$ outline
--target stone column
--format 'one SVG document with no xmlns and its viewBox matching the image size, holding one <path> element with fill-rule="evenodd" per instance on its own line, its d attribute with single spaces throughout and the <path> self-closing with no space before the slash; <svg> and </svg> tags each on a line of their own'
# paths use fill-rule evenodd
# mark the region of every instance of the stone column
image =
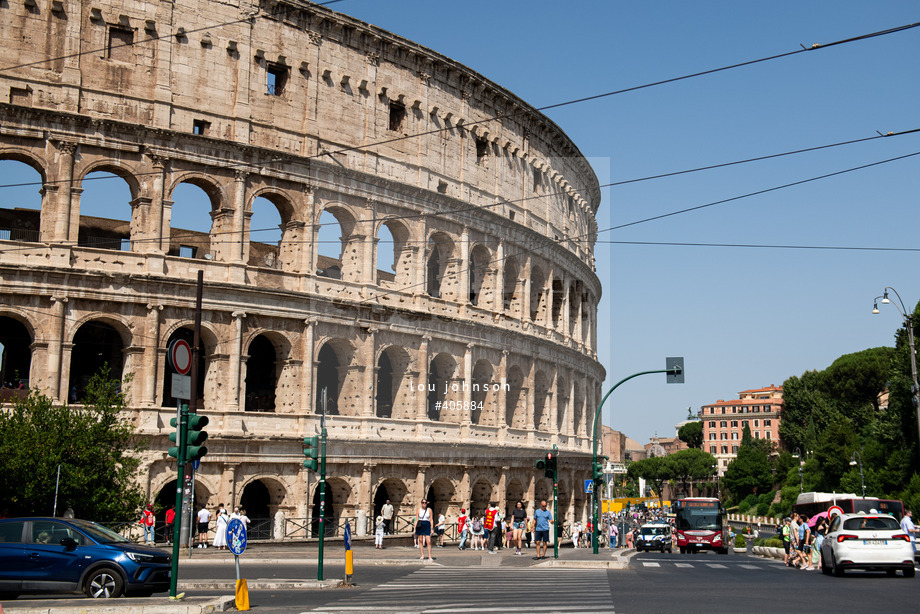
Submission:
<svg viewBox="0 0 920 614">
<path fill-rule="evenodd" d="M 426 495 L 425 489 L 426 471 L 429 467 L 426 465 L 419 465 L 414 488 L 411 496 L 415 499 L 409 504 L 415 506 L 407 513 L 414 515 L 420 506 L 420 502 Z M 406 502 L 403 502 L 402 506 L 405 506 Z"/>
<path fill-rule="evenodd" d="M 246 264 L 248 260 L 248 249 L 249 245 L 247 228 L 251 213 L 247 217 L 246 204 L 246 186 L 249 172 L 237 169 L 234 173 L 235 180 L 232 206 L 233 210 L 233 233 L 228 235 L 234 239 L 227 255 L 229 261 L 236 264 Z"/>
<path fill-rule="evenodd" d="M 566 420 L 565 431 L 567 435 L 573 436 L 576 434 L 575 429 L 574 415 L 575 413 L 575 381 L 574 379 L 575 375 L 574 371 L 570 369 L 566 369 L 566 374 L 569 382 L 568 399 L 568 410 Z"/>
<path fill-rule="evenodd" d="M 463 399 L 464 407 L 462 417 L 462 424 L 467 425 L 471 424 L 472 378 L 473 371 L 472 356 L 473 344 L 467 344 L 464 356 L 464 372 Z"/>
<path fill-rule="evenodd" d="M 171 238 L 171 209 L 173 201 L 168 199 L 166 193 L 168 176 L 170 171 L 170 159 L 164 156 L 153 154 L 147 154 L 156 173 L 150 195 L 151 204 L 150 219 L 150 232 L 157 239 L 151 243 L 149 251 L 165 255 L 169 251 Z"/>
<path fill-rule="evenodd" d="M 158 376 L 158 363 L 159 355 L 158 351 L 160 339 L 160 316 L 163 306 L 155 303 L 147 303 L 148 311 L 146 329 L 147 327 L 144 363 L 146 375 L 143 384 L 143 396 L 140 401 L 142 406 L 156 407 Z"/>
<path fill-rule="evenodd" d="M 507 426 L 506 412 L 507 394 L 505 389 L 507 384 L 507 363 L 509 352 L 503 349 L 501 361 L 499 367 L 499 381 L 500 385 L 498 395 L 498 409 L 496 419 L 496 427 L 502 427 Z"/>
<path fill-rule="evenodd" d="M 563 292 L 560 318 L 562 325 L 561 333 L 564 339 L 570 339 L 570 323 L 569 310 L 570 290 L 569 286 L 570 282 L 568 275 L 564 273 L 562 286 Z"/>
<path fill-rule="evenodd" d="M 504 242 L 500 241 L 496 251 L 495 261 L 496 263 L 496 269 L 495 284 L 496 290 L 494 294 L 493 311 L 497 314 L 504 313 Z"/>
<path fill-rule="evenodd" d="M 71 243 L 76 245 L 79 228 L 79 209 L 73 211 L 74 181 L 73 175 L 75 156 L 78 144 L 64 141 L 55 141 L 56 154 L 55 159 L 55 167 L 56 183 L 59 187 L 56 191 L 57 203 L 46 212 L 43 206 L 40 216 L 41 242 Z M 76 216 L 76 227 L 72 226 Z M 46 229 L 52 229 L 50 234 Z"/>
<path fill-rule="evenodd" d="M 229 380 L 227 406 L 228 411 L 239 411 L 245 408 L 241 398 L 241 372 L 242 350 L 243 319 L 248 316 L 245 312 L 238 311 L 231 314 L 234 319 L 234 338 L 230 347 L 229 362 Z"/>
<path fill-rule="evenodd" d="M 318 231 L 318 217 L 314 209 L 314 190 L 312 186 L 308 185 L 304 185 L 303 190 L 305 197 L 305 215 L 310 221 L 302 233 L 302 240 L 306 241 L 308 236 L 310 240 L 301 247 L 301 258 L 300 271 L 311 278 L 315 276 L 316 272 L 316 262 Z"/>
<path fill-rule="evenodd" d="M 531 277 L 532 257 L 528 254 L 524 264 L 522 290 L 523 294 L 521 304 L 522 306 L 521 321 L 527 323 L 531 321 L 531 284 L 532 282 Z"/>
<path fill-rule="evenodd" d="M 527 375 L 527 384 L 525 387 L 526 400 L 525 411 L 525 428 L 529 431 L 533 431 L 534 427 L 535 400 L 535 361 L 531 359 L 529 371 Z"/>
<path fill-rule="evenodd" d="M 461 250 L 459 278 L 459 284 L 457 300 L 460 305 L 468 305 L 470 292 L 469 265 L 470 250 L 469 249 L 469 229 L 464 226 L 461 236 Z"/>
<path fill-rule="evenodd" d="M 378 370 L 375 358 L 376 354 L 376 334 L 379 330 L 373 326 L 368 329 L 365 345 L 366 364 L 364 385 L 366 394 L 363 396 L 365 401 L 362 415 L 366 418 L 373 418 L 376 414 L 376 377 Z"/>
<path fill-rule="evenodd" d="M 314 369 L 315 353 L 314 349 L 315 341 L 316 318 L 309 318 L 304 320 L 305 328 L 304 333 L 302 337 L 303 341 L 301 351 L 302 355 L 301 380 L 301 409 L 299 413 L 304 416 L 314 415 L 315 411 L 314 402 Z"/>
<path fill-rule="evenodd" d="M 54 401 L 61 402 L 68 399 L 67 388 L 68 382 L 62 381 L 63 341 L 66 321 L 65 308 L 69 298 L 65 296 L 53 296 L 49 298 L 52 303 L 52 333 L 48 341 L 47 361 L 49 384 L 46 391 Z M 30 379 L 36 379 L 34 375 L 30 375 Z"/>
<path fill-rule="evenodd" d="M 416 419 L 427 421 L 427 407 L 428 385 L 429 363 L 429 344 L 431 340 L 431 335 L 424 335 L 418 353 L 419 377 L 419 381 L 416 388 L 417 395 L 417 406 Z"/>
<path fill-rule="evenodd" d="M 553 436 L 553 441 L 557 441 L 560 426 L 558 418 L 560 398 L 559 389 L 559 367 L 557 366 L 554 371 L 553 376 L 554 380 L 552 388 L 552 400 L 547 399 L 548 411 L 550 411 L 549 429 Z"/>
</svg>

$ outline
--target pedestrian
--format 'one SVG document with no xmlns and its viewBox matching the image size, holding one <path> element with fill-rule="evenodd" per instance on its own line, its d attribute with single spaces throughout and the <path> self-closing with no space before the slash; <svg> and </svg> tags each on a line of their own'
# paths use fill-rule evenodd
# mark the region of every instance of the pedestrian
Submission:
<svg viewBox="0 0 920 614">
<path fill-rule="evenodd" d="M 510 516 L 506 518 L 504 523 L 505 539 L 505 548 L 511 549 L 514 539 L 513 520 Z"/>
<path fill-rule="evenodd" d="M 381 515 L 383 519 L 385 528 L 385 534 L 392 534 L 392 521 L 394 513 L 394 507 L 391 503 L 389 499 L 387 499 L 385 504 L 381 507 Z"/>
<path fill-rule="evenodd" d="M 916 536 L 920 531 L 915 525 L 912 519 L 912 510 L 905 510 L 904 515 L 900 523 L 901 528 L 908 536 L 915 553 L 917 549 L 916 544 Z"/>
<path fill-rule="evenodd" d="M 537 554 L 536 561 L 545 558 L 546 551 L 549 541 L 550 528 L 553 523 L 552 515 L 547 508 L 547 502 L 545 499 L 540 501 L 540 508 L 534 512 L 535 530 L 534 530 Z"/>
<path fill-rule="evenodd" d="M 783 523 L 781 531 L 784 553 L 784 564 L 787 566 L 792 566 L 790 561 L 792 549 L 792 538 L 791 517 L 785 517 Z"/>
<path fill-rule="evenodd" d="M 155 523 L 156 521 L 152 503 L 149 503 L 143 511 L 140 523 L 143 527 L 145 539 L 145 543 L 155 545 Z"/>
<path fill-rule="evenodd" d="M 522 555 L 522 539 L 525 528 L 525 523 L 527 519 L 527 514 L 522 501 L 518 501 L 516 504 L 511 516 L 512 530 L 512 538 L 516 546 L 515 555 Z"/>
<path fill-rule="evenodd" d="M 580 521 L 576 521 L 572 527 L 572 535 L 571 535 L 574 548 L 579 548 L 579 541 L 582 530 L 582 525 Z"/>
<path fill-rule="evenodd" d="M 799 549 L 800 569 L 805 570 L 812 570 L 815 568 L 810 564 L 811 544 L 812 535 L 807 523 L 808 519 L 807 515 L 800 515 L 799 542 L 800 547 Z"/>
<path fill-rule="evenodd" d="M 496 540 L 501 541 L 501 525 L 498 517 L 499 511 L 494 501 L 491 502 L 485 514 L 484 525 L 484 530 L 488 532 L 488 551 L 494 554 L 495 550 Z"/>
<path fill-rule="evenodd" d="M 525 536 L 526 546 L 529 550 L 534 539 L 535 521 L 533 516 L 528 516 L 525 522 Z"/>
<path fill-rule="evenodd" d="M 436 527 L 436 531 L 438 538 L 438 542 L 437 547 L 442 548 L 444 547 L 444 537 L 446 530 L 446 518 L 443 513 L 439 513 Z"/>
<path fill-rule="evenodd" d="M 375 549 L 383 549 L 383 539 L 385 531 L 385 523 L 382 515 L 377 515 L 375 522 Z"/>
<path fill-rule="evenodd" d="M 428 506 L 428 501 L 422 498 L 420 506 L 417 512 L 415 535 L 417 536 L 418 546 L 422 555 L 419 560 L 424 560 L 424 551 L 426 545 L 427 547 L 429 561 L 433 561 L 431 554 L 431 542 L 432 514 Z"/>
<path fill-rule="evenodd" d="M 203 505 L 197 515 L 198 533 L 198 548 L 208 548 L 207 537 L 209 523 L 211 515 L 210 511 Z"/>
<path fill-rule="evenodd" d="M 458 527 L 458 534 L 460 537 L 460 541 L 458 547 L 461 551 L 465 549 L 465 545 L 469 535 L 469 518 L 466 513 L 466 508 L 461 508 L 457 523 Z"/>
<path fill-rule="evenodd" d="M 821 569 L 821 548 L 829 526 L 828 520 L 824 516 L 820 516 L 815 524 L 813 533 L 814 537 L 814 542 L 812 550 L 811 563 L 817 569 Z"/>
<path fill-rule="evenodd" d="M 216 522 L 215 535 L 213 541 L 213 546 L 220 550 L 226 549 L 227 545 L 227 529 L 229 522 L 229 515 L 222 502 L 218 508 L 216 515 Z"/>
<path fill-rule="evenodd" d="M 167 545 L 170 545 L 172 540 L 174 530 L 175 516 L 175 508 L 171 507 L 165 512 L 166 539 Z"/>
<path fill-rule="evenodd" d="M 617 547 L 618 535 L 618 529 L 615 520 L 611 519 L 609 523 L 608 531 L 609 531 L 608 537 L 609 539 L 608 546 L 612 549 Z"/>
<path fill-rule="evenodd" d="M 484 535 L 484 520 L 481 512 L 478 512 L 470 522 L 470 531 L 472 538 L 472 550 L 483 550 L 485 545 L 483 537 Z"/>
</svg>

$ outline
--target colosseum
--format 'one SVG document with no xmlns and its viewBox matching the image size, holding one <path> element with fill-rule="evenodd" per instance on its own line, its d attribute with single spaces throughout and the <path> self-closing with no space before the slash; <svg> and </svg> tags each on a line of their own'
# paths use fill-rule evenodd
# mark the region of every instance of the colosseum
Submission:
<svg viewBox="0 0 920 614">
<path fill-rule="evenodd" d="M 318 513 L 317 475 L 303 468 L 303 438 L 318 434 L 323 410 L 328 431 L 328 493 L 334 525 L 375 514 L 388 498 L 405 517 L 427 496 L 436 511 L 455 517 L 460 509 L 552 497 L 552 483 L 533 467 L 535 460 L 557 445 L 560 459 L 559 514 L 568 522 L 587 517 L 592 421 L 605 374 L 596 354 L 597 305 L 602 292 L 593 259 L 600 191 L 596 176 L 576 146 L 553 122 L 515 95 L 444 55 L 351 17 L 301 0 L 18 0 L 0 4 L 0 163 L 10 176 L 33 187 L 34 201 L 11 202 L 8 180 L 0 200 L 0 319 L 4 382 L 18 380 L 62 402 L 78 403 L 87 380 L 104 364 L 131 381 L 125 389 L 136 430 L 148 442 L 140 481 L 152 500 L 169 503 L 175 494 L 176 462 L 167 456 L 169 420 L 177 413 L 166 349 L 174 339 L 192 340 L 197 275 L 205 277 L 196 405 L 210 419 L 208 452 L 194 478 L 197 504 L 244 505 L 254 520 L 284 518 L 283 537 L 303 536 Z M 267 228 L 254 223 L 261 211 L 277 220 Z M 179 222 L 199 213 L 203 227 Z"/>
</svg>

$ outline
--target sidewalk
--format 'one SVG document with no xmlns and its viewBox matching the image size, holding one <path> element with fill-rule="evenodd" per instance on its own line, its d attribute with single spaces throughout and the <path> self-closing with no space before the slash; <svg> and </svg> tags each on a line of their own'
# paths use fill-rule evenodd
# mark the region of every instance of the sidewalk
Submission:
<svg viewBox="0 0 920 614">
<path fill-rule="evenodd" d="M 573 549 L 569 544 L 559 548 L 559 558 L 554 560 L 552 546 L 548 547 L 546 559 L 536 560 L 536 547 L 522 549 L 522 555 L 516 555 L 513 548 L 499 550 L 493 554 L 487 551 L 459 550 L 456 543 L 446 545 L 442 548 L 434 546 L 431 551 L 433 561 L 421 560 L 419 550 L 411 546 L 411 538 L 394 537 L 388 539 L 384 549 L 374 549 L 372 541 L 353 543 L 354 566 L 369 565 L 438 565 L 456 567 L 486 566 L 491 567 L 571 567 L 620 569 L 626 567 L 635 550 L 622 548 L 614 549 L 600 548 L 598 554 L 594 556 L 592 548 Z M 256 544 L 250 546 L 240 557 L 240 564 L 292 564 L 317 563 L 317 543 L 286 543 Z M 193 548 L 189 559 L 187 551 L 181 551 L 179 559 L 180 567 L 191 565 L 224 565 L 233 563 L 234 555 L 227 550 L 218 550 L 211 547 L 204 549 Z M 342 561 L 344 550 L 342 539 L 326 541 L 324 545 L 324 564 L 336 564 Z"/>
</svg>

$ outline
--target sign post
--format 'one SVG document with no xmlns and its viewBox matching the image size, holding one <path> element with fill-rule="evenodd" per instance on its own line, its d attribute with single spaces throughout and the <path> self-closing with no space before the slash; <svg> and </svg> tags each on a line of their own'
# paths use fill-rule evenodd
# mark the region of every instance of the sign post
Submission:
<svg viewBox="0 0 920 614">
<path fill-rule="evenodd" d="M 245 550 L 247 543 L 247 534 L 245 525 L 240 519 L 236 518 L 230 521 L 227 528 L 227 537 L 228 549 L 234 554 L 235 560 L 236 582 L 235 601 L 237 610 L 242 611 L 250 610 L 247 584 L 246 579 L 241 579 L 240 574 L 239 557 Z"/>
<path fill-rule="evenodd" d="M 351 533 L 350 522 L 346 522 L 344 530 L 345 563 L 345 575 L 344 586 L 351 586 L 352 582 L 353 568 L 353 554 L 351 540 Z"/>
</svg>

